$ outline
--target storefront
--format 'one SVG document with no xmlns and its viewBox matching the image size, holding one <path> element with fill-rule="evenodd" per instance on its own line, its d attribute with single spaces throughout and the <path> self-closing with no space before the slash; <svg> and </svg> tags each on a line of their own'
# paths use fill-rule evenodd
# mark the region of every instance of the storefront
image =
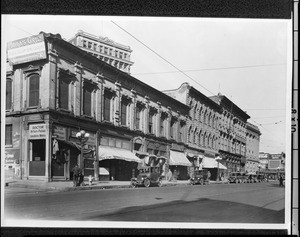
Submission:
<svg viewBox="0 0 300 237">
<path fill-rule="evenodd" d="M 184 152 L 184 146 L 182 145 L 175 144 L 173 143 L 171 147 L 170 154 L 169 166 L 172 173 L 175 178 L 179 180 L 186 180 L 190 177 L 189 176 L 188 168 L 192 166 L 192 164 L 187 158 L 185 153 Z"/>
<path fill-rule="evenodd" d="M 133 175 L 133 170 L 136 170 L 137 164 L 142 161 L 131 151 L 131 140 L 127 139 L 123 139 L 118 137 L 114 137 L 107 135 L 102 135 L 100 141 L 100 145 L 98 149 L 99 167 L 105 169 L 100 169 L 100 172 L 104 170 L 109 173 L 109 180 L 115 180 L 130 181 Z M 99 173 L 100 177 L 105 174 Z"/>
<path fill-rule="evenodd" d="M 28 173 L 28 177 L 31 179 L 48 179 L 49 175 L 49 170 L 48 170 L 50 158 L 49 160 L 49 125 L 45 123 L 36 123 L 34 124 L 29 124 L 28 127 L 28 144 L 27 142 L 28 147 L 27 151 L 28 151 L 27 167 Z"/>
</svg>

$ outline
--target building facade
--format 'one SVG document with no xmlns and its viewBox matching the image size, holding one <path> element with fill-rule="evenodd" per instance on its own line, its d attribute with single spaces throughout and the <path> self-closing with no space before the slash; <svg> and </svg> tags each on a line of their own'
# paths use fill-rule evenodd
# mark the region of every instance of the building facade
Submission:
<svg viewBox="0 0 300 237">
<path fill-rule="evenodd" d="M 130 59 L 131 53 L 132 51 L 129 46 L 122 45 L 106 37 L 98 36 L 93 35 L 80 30 L 75 36 L 67 41 L 83 50 L 89 53 L 103 61 L 127 73 L 130 73 L 130 69 L 133 63 Z"/>
<path fill-rule="evenodd" d="M 168 95 L 189 106 L 189 119 L 187 125 L 187 143 L 185 149 L 188 158 L 193 164 L 197 164 L 203 168 L 210 169 L 212 175 L 211 179 L 216 179 L 217 173 L 217 163 L 215 159 L 219 154 L 219 132 L 218 127 L 220 112 L 221 111 L 220 106 L 187 83 L 183 83 L 178 89 L 163 91 Z M 189 175 L 192 176 L 193 168 L 192 166 L 189 170 Z"/>
<path fill-rule="evenodd" d="M 221 112 L 219 120 L 219 125 L 220 139 L 219 152 L 222 160 L 219 162 L 228 168 L 224 172 L 225 178 L 229 173 L 237 171 L 245 171 L 246 157 L 246 128 L 247 120 L 250 116 L 225 96 L 219 93 L 217 96 L 208 97 L 211 99 L 221 107 Z"/>
<path fill-rule="evenodd" d="M 22 179 L 36 179 L 48 181 L 55 179 L 72 179 L 72 169 L 76 163 L 82 164 L 85 176 L 91 175 L 98 179 L 102 167 L 108 171 L 110 180 L 129 180 L 137 171 L 137 166 L 143 156 L 151 154 L 167 157 L 165 172 L 168 171 L 171 147 L 182 147 L 186 142 L 186 131 L 189 108 L 184 104 L 145 84 L 137 79 L 62 39 L 59 34 L 54 35 L 41 32 L 40 34 L 8 43 L 8 58 L 6 80 L 6 118 L 5 161 L 7 173 Z M 88 132 L 89 137 L 85 144 L 80 144 L 76 135 L 81 130 Z M 81 154 L 83 151 L 83 160 Z"/>
<path fill-rule="evenodd" d="M 260 137 L 261 133 L 258 127 L 248 122 L 247 121 L 246 128 L 246 160 L 245 171 L 248 173 L 257 173 L 259 170 L 259 151 Z"/>
</svg>

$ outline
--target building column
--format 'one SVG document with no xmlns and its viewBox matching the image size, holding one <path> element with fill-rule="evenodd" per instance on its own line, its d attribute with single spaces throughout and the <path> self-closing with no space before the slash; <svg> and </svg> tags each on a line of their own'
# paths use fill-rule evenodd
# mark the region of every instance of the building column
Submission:
<svg viewBox="0 0 300 237">
<path fill-rule="evenodd" d="M 136 92 L 133 88 L 131 91 L 131 95 L 132 103 L 130 105 L 130 114 L 129 116 L 130 120 L 129 124 L 130 130 L 134 130 L 135 128 L 135 118 L 137 103 L 137 99 Z M 142 120 L 139 121 L 142 122 Z"/>
<path fill-rule="evenodd" d="M 121 122 L 120 119 L 121 111 L 120 111 L 121 95 L 121 84 L 117 82 L 115 82 L 115 84 L 116 96 L 114 101 L 115 103 L 114 108 L 115 106 L 114 115 L 114 124 L 115 126 L 119 126 L 120 122 Z"/>
<path fill-rule="evenodd" d="M 103 121 L 102 120 L 102 113 L 103 107 L 102 103 L 103 99 L 103 88 L 104 78 L 102 74 L 101 73 L 97 73 L 96 75 L 97 79 L 98 89 L 96 92 L 96 120 L 99 122 Z"/>
<path fill-rule="evenodd" d="M 158 137 L 160 137 L 160 133 L 161 133 L 160 129 L 161 115 L 162 112 L 161 107 L 161 103 L 159 102 L 157 102 L 158 106 L 156 117 L 156 128 L 155 135 Z"/>
<path fill-rule="evenodd" d="M 145 108 L 143 114 L 143 132 L 146 134 L 150 133 L 149 132 L 149 120 L 150 106 L 150 102 L 149 97 L 145 96 Z"/>
<path fill-rule="evenodd" d="M 75 74 L 77 79 L 75 83 L 75 87 L 74 104 L 74 115 L 79 116 L 80 116 L 84 113 L 82 113 L 83 106 L 82 101 L 83 103 L 82 94 L 82 88 L 83 84 L 82 73 L 83 68 L 82 65 L 76 62 L 74 66 L 75 68 Z"/>
</svg>

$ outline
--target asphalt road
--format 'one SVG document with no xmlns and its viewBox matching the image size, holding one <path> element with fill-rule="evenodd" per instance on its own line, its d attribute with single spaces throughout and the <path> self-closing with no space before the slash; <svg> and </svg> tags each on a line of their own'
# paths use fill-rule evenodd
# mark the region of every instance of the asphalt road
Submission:
<svg viewBox="0 0 300 237">
<path fill-rule="evenodd" d="M 53 220 L 108 221 L 177 222 L 250 223 L 284 223 L 284 188 L 278 186 L 278 183 L 267 183 L 243 184 L 214 184 L 202 186 L 200 185 L 190 186 L 154 187 L 146 188 L 142 187 L 133 189 L 128 188 L 101 190 L 88 190 L 65 192 L 49 192 L 33 194 L 13 194 L 5 195 L 4 204 L 4 210 L 5 218 L 11 218 L 17 220 Z"/>
</svg>

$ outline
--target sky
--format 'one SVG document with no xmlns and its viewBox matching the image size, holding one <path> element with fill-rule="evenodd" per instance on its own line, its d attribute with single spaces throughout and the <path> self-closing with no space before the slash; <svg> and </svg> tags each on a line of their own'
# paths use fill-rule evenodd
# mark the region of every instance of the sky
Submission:
<svg viewBox="0 0 300 237">
<path fill-rule="evenodd" d="M 262 134 L 260 138 L 260 152 L 265 152 L 273 154 L 289 151 L 290 118 L 290 91 L 289 84 L 291 80 L 291 20 L 271 19 L 233 19 L 211 18 L 130 17 L 112 16 L 76 16 L 42 15 L 2 15 L 1 41 L 3 53 L 7 42 L 38 34 L 42 31 L 55 34 L 59 33 L 64 39 L 68 40 L 80 30 L 96 35 L 107 37 L 118 43 L 128 46 L 132 49 L 131 59 L 134 63 L 131 69 L 131 75 L 149 85 L 159 90 L 167 90 L 179 88 L 182 83 L 187 82 L 206 96 L 212 96 L 220 93 L 231 100 L 251 117 L 248 122 L 258 126 Z"/>
</svg>

